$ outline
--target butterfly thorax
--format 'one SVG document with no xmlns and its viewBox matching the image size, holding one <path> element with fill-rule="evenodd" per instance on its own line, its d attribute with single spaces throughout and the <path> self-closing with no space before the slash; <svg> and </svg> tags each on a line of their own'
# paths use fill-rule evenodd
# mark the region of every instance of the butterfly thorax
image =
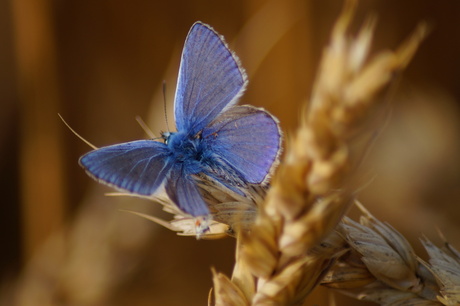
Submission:
<svg viewBox="0 0 460 306">
<path fill-rule="evenodd" d="M 204 143 L 199 135 L 191 136 L 190 134 L 182 132 L 178 132 L 174 133 L 170 133 L 167 137 L 165 142 L 170 150 L 172 157 L 176 163 L 183 163 L 187 167 L 190 172 L 195 173 L 202 171 L 202 165 L 203 159 L 206 159 L 207 157 L 206 151 L 204 147 Z"/>
</svg>

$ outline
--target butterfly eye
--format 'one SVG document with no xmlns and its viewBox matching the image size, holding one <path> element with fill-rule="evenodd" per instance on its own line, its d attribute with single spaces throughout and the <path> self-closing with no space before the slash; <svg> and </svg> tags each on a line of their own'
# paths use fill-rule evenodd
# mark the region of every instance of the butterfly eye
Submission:
<svg viewBox="0 0 460 306">
<path fill-rule="evenodd" d="M 161 132 L 161 138 L 164 140 L 165 144 L 168 144 L 169 139 L 171 135 L 171 133 L 169 132 Z"/>
</svg>

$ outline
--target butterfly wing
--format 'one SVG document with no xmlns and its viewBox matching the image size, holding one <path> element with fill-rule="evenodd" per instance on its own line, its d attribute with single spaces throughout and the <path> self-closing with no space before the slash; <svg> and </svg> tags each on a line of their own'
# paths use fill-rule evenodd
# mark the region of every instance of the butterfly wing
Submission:
<svg viewBox="0 0 460 306">
<path fill-rule="evenodd" d="M 171 164 L 167 159 L 169 151 L 165 144 L 151 140 L 141 140 L 99 148 L 90 152 L 81 157 L 79 162 L 82 167 L 85 168 L 88 174 L 98 180 L 108 185 L 134 193 L 142 195 L 149 195 L 153 194 L 166 178 L 171 168 Z"/>
<path fill-rule="evenodd" d="M 208 147 L 218 159 L 234 168 L 237 172 L 241 174 L 244 181 L 251 183 L 262 183 L 268 175 L 273 164 L 278 158 L 280 147 L 281 136 L 277 120 L 264 110 L 248 106 L 236 106 L 231 108 L 223 113 L 207 127 L 203 131 L 202 136 Z"/>
<path fill-rule="evenodd" d="M 183 167 L 177 164 L 171 171 L 165 187 L 167 193 L 171 200 L 184 212 L 196 217 L 209 215 L 209 210 L 201 195 L 195 182 L 189 173 L 185 173 Z"/>
<path fill-rule="evenodd" d="M 222 37 L 207 25 L 197 22 L 192 27 L 187 37 L 182 55 L 175 98 L 175 117 L 177 129 L 181 131 L 187 131 L 190 135 L 194 135 L 200 131 L 206 126 L 226 107 L 235 103 L 244 90 L 247 83 L 245 72 L 239 65 L 237 57 L 230 51 Z"/>
</svg>

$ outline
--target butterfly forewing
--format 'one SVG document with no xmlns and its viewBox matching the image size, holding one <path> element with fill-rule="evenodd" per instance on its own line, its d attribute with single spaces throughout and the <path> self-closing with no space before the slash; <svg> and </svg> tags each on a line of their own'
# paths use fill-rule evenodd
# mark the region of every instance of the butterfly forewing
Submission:
<svg viewBox="0 0 460 306">
<path fill-rule="evenodd" d="M 219 158 L 225 161 L 239 172 L 248 183 L 260 183 L 264 181 L 278 155 L 280 147 L 280 133 L 277 121 L 266 111 L 249 106 L 235 106 L 223 113 L 207 127 L 203 131 L 202 137 L 207 144 Z"/>
<path fill-rule="evenodd" d="M 101 148 L 90 152 L 81 157 L 80 163 L 87 171 L 92 176 L 106 184 L 134 193 L 145 195 L 152 195 L 165 179 L 171 167 L 171 163 L 167 160 L 168 152 L 166 145 L 162 143 L 150 140 L 140 140 Z"/>
<path fill-rule="evenodd" d="M 182 56 L 175 99 L 175 117 L 177 129 L 181 131 L 186 131 L 193 135 L 199 132 L 207 125 L 226 107 L 234 103 L 241 94 L 247 82 L 244 71 L 240 67 L 235 56 L 228 48 L 222 37 L 207 25 L 197 22 L 192 27 L 187 37 L 183 51 Z"/>
</svg>

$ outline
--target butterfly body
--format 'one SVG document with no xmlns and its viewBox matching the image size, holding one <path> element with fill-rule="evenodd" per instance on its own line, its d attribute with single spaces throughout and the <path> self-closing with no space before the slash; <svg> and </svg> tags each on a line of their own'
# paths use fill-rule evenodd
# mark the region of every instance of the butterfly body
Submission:
<svg viewBox="0 0 460 306">
<path fill-rule="evenodd" d="M 203 174 L 212 178 L 228 188 L 238 193 L 242 194 L 240 190 L 234 187 L 241 187 L 245 185 L 244 181 L 241 178 L 241 174 L 224 160 L 212 149 L 212 143 L 218 137 L 218 133 L 207 134 L 204 138 L 201 130 L 199 133 L 193 136 L 187 133 L 182 132 L 172 133 L 167 137 L 165 142 L 170 151 L 168 163 L 176 165 L 176 167 L 180 167 L 183 172 L 188 175 L 194 175 Z"/>
<path fill-rule="evenodd" d="M 175 161 L 173 162 L 182 163 L 194 173 L 200 172 L 200 162 L 204 159 L 208 158 L 207 154 L 206 145 L 198 135 L 192 136 L 187 133 L 181 132 L 171 133 L 167 139 L 166 143 L 168 147 L 171 152 L 171 158 Z M 195 169 L 196 171 L 191 170 Z"/>
<path fill-rule="evenodd" d="M 207 25 L 197 22 L 192 27 L 187 37 L 182 56 L 175 101 L 175 117 L 177 132 L 166 132 L 161 135 L 165 142 L 150 140 L 141 140 L 104 147 L 88 153 L 80 158 L 80 163 L 86 170 L 88 174 L 103 183 L 136 194 L 151 196 L 162 184 L 171 200 L 183 211 L 195 217 L 209 215 L 209 209 L 201 196 L 195 177 L 205 177 L 215 181 L 237 193 L 244 195 L 243 188 L 249 184 L 259 184 L 265 181 L 279 153 L 281 137 L 276 119 L 264 110 L 249 106 L 234 106 L 247 84 L 246 76 L 235 55 L 229 50 L 222 37 Z"/>
</svg>

